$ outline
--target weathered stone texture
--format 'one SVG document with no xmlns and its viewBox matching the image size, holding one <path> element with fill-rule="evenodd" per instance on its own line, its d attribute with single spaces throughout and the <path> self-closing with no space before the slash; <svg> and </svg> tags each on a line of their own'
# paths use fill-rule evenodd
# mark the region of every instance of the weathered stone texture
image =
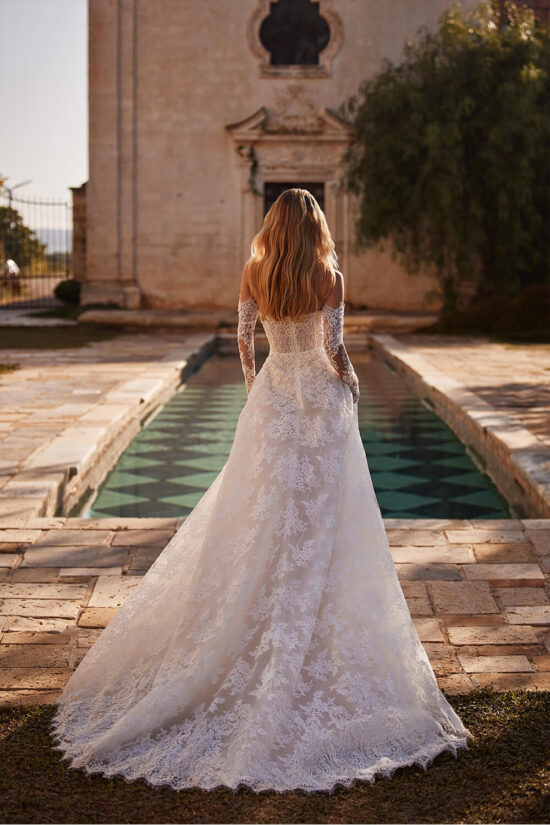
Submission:
<svg viewBox="0 0 550 825">
<path fill-rule="evenodd" d="M 260 192 L 264 180 L 287 182 L 325 182 L 325 211 L 347 283 L 347 299 L 376 308 L 423 309 L 433 305 L 433 276 L 425 272 L 412 279 L 382 247 L 359 253 L 353 249 L 354 196 L 338 192 L 342 156 L 349 141 L 347 125 L 331 113 L 389 58 L 399 58 L 404 43 L 423 23 L 433 27 L 447 2 L 423 0 L 412 7 L 404 0 L 365 4 L 334 0 L 326 71 L 306 78 L 297 66 L 278 67 L 274 76 L 262 74 L 257 42 L 248 34 L 259 4 L 245 0 L 232 0 L 231 13 L 220 20 L 218 0 L 189 3 L 167 0 L 139 4 L 134 0 L 116 4 L 109 0 L 95 0 L 90 4 L 89 49 L 90 178 L 87 188 L 87 252 L 84 301 L 111 300 L 133 308 L 141 302 L 150 307 L 234 307 L 242 267 L 250 251 L 250 242 L 263 220 L 262 199 L 251 191 L 249 148 L 253 147 L 257 164 L 255 186 Z"/>
</svg>

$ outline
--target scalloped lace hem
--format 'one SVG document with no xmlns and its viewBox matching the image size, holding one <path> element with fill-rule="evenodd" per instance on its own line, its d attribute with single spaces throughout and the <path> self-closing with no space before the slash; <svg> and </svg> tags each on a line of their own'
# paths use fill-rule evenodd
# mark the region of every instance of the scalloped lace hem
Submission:
<svg viewBox="0 0 550 825">
<path fill-rule="evenodd" d="M 399 768 L 417 765 L 425 770 L 441 752 L 450 751 L 456 759 L 460 750 L 468 748 L 468 742 L 474 736 L 467 728 L 463 734 L 446 734 L 435 742 L 424 745 L 411 754 L 403 753 L 402 757 L 379 757 L 371 764 L 361 768 L 360 763 L 372 761 L 373 757 L 366 749 L 356 749 L 353 761 L 344 772 L 341 763 L 332 772 L 329 766 L 322 778 L 315 781 L 308 777 L 290 778 L 284 785 L 271 779 L 268 773 L 264 776 L 236 776 L 231 779 L 214 782 L 202 779 L 195 780 L 189 777 L 178 777 L 154 780 L 148 772 L 129 766 L 123 767 L 114 763 L 109 767 L 92 760 L 83 763 L 82 753 L 69 753 L 71 746 L 63 741 L 62 722 L 56 723 L 55 716 L 52 721 L 51 734 L 53 740 L 52 749 L 63 752 L 62 761 L 70 760 L 69 768 L 84 771 L 87 775 L 101 774 L 109 778 L 119 776 L 128 784 L 140 779 L 152 788 L 169 787 L 176 791 L 197 788 L 208 791 L 224 788 L 237 792 L 240 788 L 245 787 L 255 792 L 272 791 L 279 793 L 298 791 L 307 793 L 324 792 L 333 793 L 338 787 L 351 788 L 358 780 L 372 783 L 378 778 L 390 779 Z M 326 753 L 324 759 L 329 764 L 335 760 L 330 753 Z"/>
</svg>

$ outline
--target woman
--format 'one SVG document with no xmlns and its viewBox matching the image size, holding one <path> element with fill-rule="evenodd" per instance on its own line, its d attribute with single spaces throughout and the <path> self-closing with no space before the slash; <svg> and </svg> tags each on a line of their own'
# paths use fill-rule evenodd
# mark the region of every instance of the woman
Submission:
<svg viewBox="0 0 550 825">
<path fill-rule="evenodd" d="M 181 788 L 193 786 L 316 791 L 392 773 L 405 764 L 427 765 L 440 751 L 462 749 L 471 735 L 440 691 L 413 624 L 393 565 L 358 428 L 358 382 L 343 343 L 343 282 L 326 220 L 314 197 L 303 188 L 284 190 L 267 214 L 243 271 L 239 303 L 238 343 L 249 396 L 238 422 L 231 453 L 219 475 L 77 668 L 60 696 L 52 727 L 57 747 L 76 768 Z M 253 331 L 258 313 L 271 347 L 262 369 L 255 375 Z"/>
</svg>

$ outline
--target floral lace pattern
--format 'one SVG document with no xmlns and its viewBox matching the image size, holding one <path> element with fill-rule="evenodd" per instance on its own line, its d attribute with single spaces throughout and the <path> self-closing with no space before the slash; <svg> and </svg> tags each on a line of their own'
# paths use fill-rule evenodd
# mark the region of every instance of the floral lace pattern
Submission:
<svg viewBox="0 0 550 825">
<path fill-rule="evenodd" d="M 181 789 L 248 786 L 257 791 L 301 789 L 309 793 L 393 773 L 400 765 L 426 765 L 441 751 L 463 749 L 471 735 L 440 690 L 413 623 L 395 571 L 358 427 L 357 406 L 328 354 L 322 310 L 294 322 L 262 319 L 271 352 L 250 384 L 248 399 L 239 417 L 231 452 L 221 472 L 77 667 L 61 694 L 52 724 L 53 744 L 76 769 Z M 250 357 L 246 325 L 252 325 L 253 307 L 244 312 L 242 331 L 246 359 Z"/>
<path fill-rule="evenodd" d="M 238 307 L 238 321 L 237 338 L 241 362 L 245 379 L 247 390 L 249 392 L 255 376 L 255 362 L 254 333 L 258 312 L 258 308 L 254 299 L 251 297 L 242 302 L 239 298 Z"/>
<path fill-rule="evenodd" d="M 347 353 L 343 340 L 344 301 L 336 307 L 325 304 L 322 310 L 324 327 L 324 345 L 332 365 L 342 381 L 350 387 L 354 403 L 358 402 L 360 396 L 358 380 Z"/>
</svg>

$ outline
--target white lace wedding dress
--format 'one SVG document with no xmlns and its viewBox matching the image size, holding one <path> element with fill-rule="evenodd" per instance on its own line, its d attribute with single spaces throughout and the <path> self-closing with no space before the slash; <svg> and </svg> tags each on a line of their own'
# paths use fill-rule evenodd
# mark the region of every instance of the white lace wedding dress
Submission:
<svg viewBox="0 0 550 825">
<path fill-rule="evenodd" d="M 325 790 L 382 775 L 390 776 L 398 767 L 416 763 L 424 767 L 441 751 L 463 749 L 471 735 L 441 692 L 413 624 L 391 558 L 358 427 L 355 376 L 342 342 L 343 305 L 314 312 L 297 322 L 262 319 L 270 344 L 269 356 L 255 377 L 253 331 L 258 311 L 254 299 L 239 303 L 239 335 L 243 367 L 250 393 L 239 419 L 231 452 L 219 475 L 76 669 L 59 699 L 52 725 L 53 746 L 64 753 L 71 767 L 180 788 L 248 785 L 255 790 Z"/>
</svg>

